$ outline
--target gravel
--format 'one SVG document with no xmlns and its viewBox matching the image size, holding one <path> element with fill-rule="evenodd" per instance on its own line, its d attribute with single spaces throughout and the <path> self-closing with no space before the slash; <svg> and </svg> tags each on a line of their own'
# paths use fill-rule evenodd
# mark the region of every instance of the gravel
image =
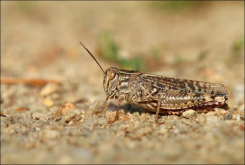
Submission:
<svg viewBox="0 0 245 165">
<path fill-rule="evenodd" d="M 32 109 L 23 113 L 18 112 L 8 113 L 7 117 L 1 117 L 1 135 L 2 155 L 4 162 L 15 163 L 20 160 L 26 163 L 110 163 L 116 163 L 120 162 L 127 163 L 159 163 L 163 162 L 170 163 L 181 163 L 185 162 L 200 163 L 242 163 L 244 151 L 244 120 L 233 120 L 228 112 L 220 116 L 217 110 L 213 113 L 198 113 L 190 118 L 180 117 L 173 115 L 168 116 L 165 120 L 165 124 L 157 125 L 151 120 L 154 116 L 144 112 L 139 115 L 138 113 L 126 113 L 121 111 L 119 120 L 112 124 L 107 123 L 111 118 L 105 115 L 114 116 L 115 112 L 108 110 L 104 113 L 100 115 L 91 115 L 85 118 L 87 110 L 77 108 L 67 111 L 66 115 L 54 117 L 55 113 L 37 112 L 30 113 Z M 37 158 L 33 159 L 22 159 L 21 156 L 24 156 L 28 153 L 33 156 L 38 154 Z M 18 154 L 14 160 L 13 154 Z M 237 115 L 237 111 L 232 115 Z M 58 112 L 59 107 L 55 108 Z"/>
</svg>

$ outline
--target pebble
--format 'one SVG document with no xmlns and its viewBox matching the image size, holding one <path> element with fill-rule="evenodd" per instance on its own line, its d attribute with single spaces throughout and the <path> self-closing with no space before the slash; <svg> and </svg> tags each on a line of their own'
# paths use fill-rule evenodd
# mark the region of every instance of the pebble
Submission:
<svg viewBox="0 0 245 165">
<path fill-rule="evenodd" d="M 138 128 L 142 126 L 141 125 L 140 121 L 135 121 L 134 124 L 134 128 Z"/>
<path fill-rule="evenodd" d="M 193 123 L 188 119 L 183 118 L 182 117 L 181 122 L 187 125 L 191 125 Z"/>
<path fill-rule="evenodd" d="M 83 125 L 94 125 L 95 123 L 93 118 L 85 118 L 85 122 L 84 120 Z"/>
<path fill-rule="evenodd" d="M 40 94 L 41 96 L 45 96 L 50 94 L 58 90 L 58 85 L 56 84 L 50 83 L 48 84 L 41 89 Z"/>
<path fill-rule="evenodd" d="M 160 129 L 166 129 L 166 128 L 165 124 L 161 124 L 160 127 Z"/>
<path fill-rule="evenodd" d="M 182 115 L 184 117 L 188 119 L 189 119 L 197 115 L 197 112 L 193 110 L 189 110 L 185 111 Z"/>
<path fill-rule="evenodd" d="M 237 120 L 237 114 L 233 114 L 235 115 L 232 115 L 232 120 Z"/>
<path fill-rule="evenodd" d="M 84 129 L 85 128 L 90 131 L 92 131 L 94 129 L 94 125 L 84 125 Z"/>
<path fill-rule="evenodd" d="M 168 133 L 168 129 L 164 128 L 166 127 L 161 127 L 159 133 L 164 134 L 162 135 L 167 135 Z"/>
<path fill-rule="evenodd" d="M 32 149 L 36 147 L 36 144 L 33 142 L 27 142 L 29 143 L 25 143 L 23 146 L 24 149 Z"/>
<path fill-rule="evenodd" d="M 43 104 L 46 106 L 51 107 L 55 104 L 54 103 L 52 100 L 46 98 L 44 99 L 43 100 Z"/>
<path fill-rule="evenodd" d="M 40 106 L 34 105 L 30 105 L 29 110 L 30 108 L 30 111 L 34 113 L 35 112 L 44 112 L 44 108 Z"/>
<path fill-rule="evenodd" d="M 68 122 L 75 118 L 77 116 L 81 116 L 80 113 L 80 111 L 78 110 L 72 110 L 68 111 L 66 115 L 64 117 L 66 122 Z"/>
<path fill-rule="evenodd" d="M 179 129 L 175 128 L 177 129 L 174 129 L 174 133 L 177 134 L 179 133 Z"/>
<path fill-rule="evenodd" d="M 106 123 L 107 123 L 106 118 L 99 118 L 98 120 L 98 124 L 102 124 L 102 125 Z"/>
<path fill-rule="evenodd" d="M 145 135 L 151 132 L 152 132 L 152 128 L 150 127 L 145 127 L 138 129 L 135 133 L 136 137 L 140 138 Z"/>
<path fill-rule="evenodd" d="M 43 135 L 45 138 L 52 139 L 59 138 L 61 135 L 59 131 L 55 130 L 45 130 L 43 131 Z"/>
<path fill-rule="evenodd" d="M 46 120 L 48 118 L 46 114 L 41 113 L 37 112 L 33 113 L 32 117 L 33 119 L 42 120 Z"/>
<path fill-rule="evenodd" d="M 66 103 L 60 106 L 57 111 L 57 116 L 62 116 L 66 115 L 67 111 L 72 110 L 76 108 L 72 103 L 68 102 L 66 102 Z"/>
<path fill-rule="evenodd" d="M 168 129 L 171 129 L 173 125 L 174 124 L 170 121 L 166 121 L 165 123 L 165 127 Z"/>
<path fill-rule="evenodd" d="M 70 126 L 74 125 L 75 124 L 73 120 L 72 120 L 70 121 L 69 121 L 67 125 Z"/>
<path fill-rule="evenodd" d="M 138 115 L 137 117 L 134 113 L 132 116 L 133 123 L 134 122 L 140 121 L 139 120 Z"/>
<path fill-rule="evenodd" d="M 61 96 L 57 93 L 53 93 L 51 96 L 52 99 L 55 100 L 59 99 Z"/>
<path fill-rule="evenodd" d="M 25 107 L 20 107 L 22 108 L 18 108 L 14 111 L 19 112 L 23 112 L 29 110 L 29 108 Z"/>
<path fill-rule="evenodd" d="M 235 106 L 232 106 L 232 108 L 235 112 L 236 109 L 237 111 L 239 107 L 237 105 L 233 105 Z"/>
<path fill-rule="evenodd" d="M 224 115 L 223 120 L 231 120 L 232 118 L 232 114 L 229 114 L 225 116 Z"/>
<path fill-rule="evenodd" d="M 38 127 L 35 128 L 36 131 L 40 131 L 41 129 Z"/>
<path fill-rule="evenodd" d="M 237 115 L 237 121 L 240 121 L 241 119 L 240 115 Z"/>
<path fill-rule="evenodd" d="M 217 116 L 207 116 L 207 123 L 212 124 L 216 123 L 218 120 Z"/>
<path fill-rule="evenodd" d="M 126 143 L 128 148 L 130 149 L 134 149 L 136 147 L 136 143 L 133 141 L 129 141 Z"/>
<path fill-rule="evenodd" d="M 126 115 L 122 112 L 120 113 L 119 114 L 119 120 L 128 121 L 132 119 L 127 115 Z"/>
<path fill-rule="evenodd" d="M 245 113 L 244 104 L 243 105 L 239 107 L 239 112 L 244 114 Z"/>
<path fill-rule="evenodd" d="M 204 115 L 200 115 L 198 118 L 198 122 L 201 124 L 207 123 L 206 122 L 206 117 Z"/>
<path fill-rule="evenodd" d="M 25 118 L 31 118 L 32 114 L 32 112 L 30 111 L 26 111 L 25 114 Z"/>
<path fill-rule="evenodd" d="M 1 110 L 1 116 L 6 117 L 5 113 L 3 113 L 5 112 Z"/>
</svg>

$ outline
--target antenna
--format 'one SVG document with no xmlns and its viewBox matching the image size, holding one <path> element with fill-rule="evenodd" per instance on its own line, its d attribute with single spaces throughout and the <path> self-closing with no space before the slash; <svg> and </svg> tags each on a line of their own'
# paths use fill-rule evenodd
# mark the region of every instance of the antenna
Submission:
<svg viewBox="0 0 245 165">
<path fill-rule="evenodd" d="M 82 43 L 81 41 L 80 43 L 86 50 L 96 62 L 99 66 L 103 72 L 104 73 L 105 73 L 102 67 L 101 66 L 92 54 Z"/>
</svg>

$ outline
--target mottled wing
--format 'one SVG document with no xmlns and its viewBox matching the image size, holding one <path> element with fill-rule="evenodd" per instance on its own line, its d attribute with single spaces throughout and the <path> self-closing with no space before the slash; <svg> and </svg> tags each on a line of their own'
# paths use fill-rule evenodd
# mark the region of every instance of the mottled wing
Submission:
<svg viewBox="0 0 245 165">
<path fill-rule="evenodd" d="M 208 82 L 200 81 L 193 80 L 181 79 L 166 77 L 150 74 L 141 74 L 140 77 L 144 81 L 153 83 L 156 87 L 163 88 L 183 90 L 188 92 L 199 93 L 212 94 L 216 94 L 221 93 L 228 94 L 228 92 L 226 88 L 223 84 L 213 83 Z"/>
<path fill-rule="evenodd" d="M 190 80 L 177 79 L 146 74 L 140 74 L 138 80 L 137 98 L 140 98 L 133 103 L 139 106 L 153 111 L 157 110 L 156 109 L 158 100 L 161 98 L 161 114 L 166 110 L 177 110 L 198 107 L 216 105 L 221 105 L 227 100 L 226 89 L 223 85 L 219 84 Z M 206 87 L 204 91 L 203 89 L 204 85 Z"/>
</svg>

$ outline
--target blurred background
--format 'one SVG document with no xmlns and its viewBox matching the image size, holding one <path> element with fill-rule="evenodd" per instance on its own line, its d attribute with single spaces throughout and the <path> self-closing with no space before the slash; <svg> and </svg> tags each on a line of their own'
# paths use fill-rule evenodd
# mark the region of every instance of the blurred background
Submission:
<svg viewBox="0 0 245 165">
<path fill-rule="evenodd" d="M 172 77 L 220 83 L 225 84 L 229 91 L 228 105 L 231 106 L 244 107 L 244 1 L 145 1 L 105 2 L 93 1 L 89 2 L 81 1 L 52 1 L 1 1 L 1 78 L 11 78 L 28 80 L 35 79 L 52 80 L 62 83 L 62 89 L 56 91 L 57 88 L 48 85 L 42 88 L 19 85 L 20 86 L 1 86 L 1 109 L 5 114 L 10 113 L 22 112 L 25 107 L 29 108 L 33 113 L 40 112 L 44 115 L 51 115 L 65 102 L 79 103 L 75 106 L 87 110 L 96 100 L 100 100 L 101 105 L 106 96 L 102 86 L 103 74 L 95 62 L 79 43 L 81 41 L 94 55 L 104 69 L 113 66 L 122 69 L 138 70 L 144 73 L 149 73 Z M 110 133 L 106 128 L 109 138 L 98 144 L 101 140 L 102 135 L 96 134 L 96 130 L 90 132 L 94 133 L 91 139 L 91 134 L 80 136 L 82 131 L 91 128 L 75 127 L 77 129 L 67 134 L 68 143 L 60 141 L 55 142 L 38 136 L 41 140 L 37 138 L 36 134 L 43 131 L 30 131 L 33 136 L 28 136 L 29 140 L 25 138 L 26 134 L 16 133 L 17 129 L 8 132 L 9 126 L 4 127 L 5 132 L 1 133 L 1 142 L 4 146 L 3 152 L 1 146 L 1 155 L 4 154 L 4 161 L 10 163 L 23 162 L 43 162 L 49 163 L 52 159 L 56 163 L 68 162 L 67 163 L 84 161 L 102 163 L 101 158 L 107 164 L 109 159 L 114 163 L 119 161 L 120 156 L 124 157 L 123 162 L 135 162 L 144 157 L 141 161 L 157 162 L 168 157 L 171 163 L 176 160 L 180 162 L 194 160 L 194 162 L 217 163 L 227 161 L 241 163 L 244 152 L 244 136 L 238 137 L 236 132 L 228 131 L 234 128 L 225 125 L 225 132 L 233 134 L 233 139 L 226 135 L 214 137 L 218 142 L 214 144 L 209 138 L 199 143 L 204 146 L 204 150 L 197 151 L 200 147 L 189 149 L 190 143 L 198 142 L 195 137 L 205 137 L 200 135 L 186 138 L 182 141 L 187 147 L 181 148 L 174 135 L 165 139 L 164 143 L 151 135 L 147 141 L 143 141 L 137 158 L 134 150 L 129 151 L 123 146 L 114 148 L 119 149 L 125 148 L 125 153 L 111 159 L 109 155 L 116 153 L 113 148 L 108 148 L 110 143 L 121 144 L 120 138 L 116 141 L 114 137 L 122 137 Z M 30 130 L 47 128 L 58 129 L 53 136 L 60 135 L 61 125 L 56 127 L 49 123 L 33 119 L 36 125 L 30 126 Z M 159 148 L 155 156 L 150 147 L 143 152 L 145 144 L 156 144 Z M 87 147 L 83 151 L 79 146 L 86 146 L 94 148 L 92 156 L 87 154 Z M 40 156 L 35 160 L 29 160 L 30 154 L 28 149 L 32 149 L 35 157 Z M 183 152 L 181 156 L 171 157 L 174 152 Z M 62 139 L 66 138 L 66 132 L 70 127 L 64 128 Z M 78 146 L 79 151 L 73 151 L 72 146 Z M 68 148 L 70 153 L 75 155 L 68 157 L 67 152 Z M 210 152 L 209 146 L 213 146 L 214 150 Z M 101 150 L 97 149 L 95 145 L 99 145 Z M 5 117 L 5 123 L 10 122 Z M 55 154 L 49 154 L 53 149 Z M 26 152 L 19 152 L 24 148 Z M 129 143 L 129 148 L 134 146 Z M 110 105 L 110 109 L 116 108 Z M 212 132 L 208 130 L 212 135 L 216 130 Z M 76 136 L 70 136 L 73 132 Z M 240 137 L 240 141 L 234 139 Z M 33 141 L 38 143 L 28 143 Z M 223 141 L 227 137 L 227 141 Z"/>
<path fill-rule="evenodd" d="M 114 2 L 50 2 L 42 1 L 38 2 L 26 1 L 11 2 L 3 1 L 1 5 L 1 77 L 34 78 L 45 78 L 52 79 L 62 82 L 69 82 L 73 84 L 90 84 L 98 86 L 102 90 L 102 71 L 78 42 L 81 41 L 90 50 L 105 69 L 112 66 L 125 69 L 130 69 L 167 76 L 223 83 L 228 87 L 232 98 L 236 95 L 233 101 L 242 103 L 243 99 L 244 85 L 244 2 L 179 1 L 175 2 L 170 1 Z"/>
</svg>

